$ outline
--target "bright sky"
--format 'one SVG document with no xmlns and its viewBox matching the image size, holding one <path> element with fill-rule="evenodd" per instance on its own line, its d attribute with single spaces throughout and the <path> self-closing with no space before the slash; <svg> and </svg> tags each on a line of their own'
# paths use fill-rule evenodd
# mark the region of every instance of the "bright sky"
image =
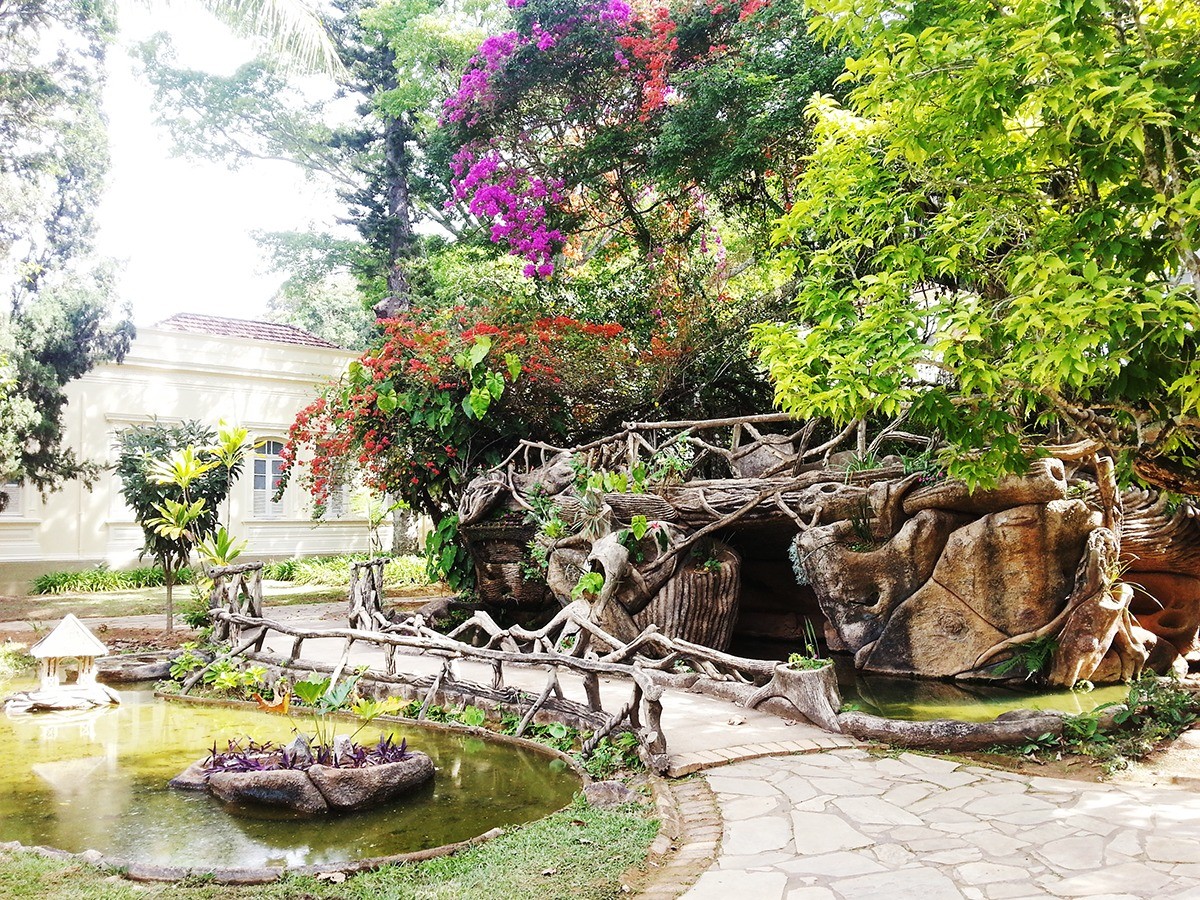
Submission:
<svg viewBox="0 0 1200 900">
<path fill-rule="evenodd" d="M 327 230 L 337 209 L 336 200 L 286 163 L 255 163 L 231 172 L 223 164 L 171 158 L 168 137 L 154 126 L 150 109 L 151 88 L 135 76 L 127 47 L 161 30 L 171 33 L 180 65 L 227 74 L 254 55 L 249 42 L 232 38 L 223 26 L 186 0 L 144 3 L 121 0 L 118 44 L 109 50 L 109 81 L 105 96 L 112 156 L 109 187 L 99 212 L 99 251 L 123 264 L 118 296 L 132 305 L 135 324 L 150 325 L 177 312 L 197 312 L 245 318 L 260 317 L 283 277 L 268 273 L 249 234 L 253 230 L 303 230 L 313 224 Z"/>
</svg>

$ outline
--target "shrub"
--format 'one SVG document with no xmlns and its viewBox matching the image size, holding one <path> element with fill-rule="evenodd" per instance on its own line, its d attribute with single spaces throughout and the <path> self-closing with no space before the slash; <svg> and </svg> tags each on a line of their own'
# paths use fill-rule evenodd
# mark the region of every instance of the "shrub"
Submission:
<svg viewBox="0 0 1200 900">
<path fill-rule="evenodd" d="M 103 564 L 94 568 L 77 571 L 61 571 L 46 573 L 35 578 L 32 585 L 34 594 L 54 594 L 121 591 L 163 586 L 165 582 L 165 575 L 161 567 L 156 565 L 138 567 L 120 571 L 112 570 Z M 177 583 L 191 583 L 194 577 L 191 568 L 179 569 L 176 577 Z"/>
<path fill-rule="evenodd" d="M 296 558 L 265 564 L 263 571 L 263 579 L 291 582 L 300 585 L 341 585 L 349 582 L 351 563 L 369 558 L 365 553 L 328 557 Z M 388 563 L 384 571 L 385 584 L 392 586 L 417 586 L 429 584 L 424 558 L 416 556 L 403 556 L 395 558 Z"/>
</svg>

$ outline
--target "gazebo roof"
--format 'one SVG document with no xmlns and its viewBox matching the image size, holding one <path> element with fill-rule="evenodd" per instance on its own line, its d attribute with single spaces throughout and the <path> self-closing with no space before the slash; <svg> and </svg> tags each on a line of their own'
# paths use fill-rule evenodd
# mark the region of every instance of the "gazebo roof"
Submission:
<svg viewBox="0 0 1200 900">
<path fill-rule="evenodd" d="M 108 650 L 74 614 L 68 614 L 51 632 L 32 647 L 29 652 L 36 658 L 97 657 L 107 655 Z"/>
</svg>

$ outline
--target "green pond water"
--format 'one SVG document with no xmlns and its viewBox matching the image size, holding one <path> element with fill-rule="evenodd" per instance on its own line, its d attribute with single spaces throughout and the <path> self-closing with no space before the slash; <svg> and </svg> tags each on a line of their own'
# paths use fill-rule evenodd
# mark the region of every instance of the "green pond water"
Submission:
<svg viewBox="0 0 1200 900">
<path fill-rule="evenodd" d="M 858 704 L 862 711 L 889 718 L 911 720 L 952 719 L 974 722 L 991 721 L 1003 713 L 1017 709 L 1061 710 L 1074 715 L 1089 712 L 1104 704 L 1125 701 L 1129 688 L 1121 685 L 1101 686 L 1087 692 L 1064 690 L 1023 690 L 992 685 L 874 676 L 855 673 L 849 660 L 837 658 L 835 662 L 843 702 Z"/>
<path fill-rule="evenodd" d="M 258 740 L 289 741 L 294 729 L 288 718 L 251 711 L 211 708 L 155 700 L 150 690 L 121 690 L 122 706 L 79 712 L 0 715 L 0 839 L 79 852 L 91 848 L 111 856 L 160 865 L 226 867 L 327 864 L 419 850 L 470 838 L 490 829 L 528 822 L 565 806 L 580 786 L 579 778 L 562 762 L 525 748 L 412 726 L 364 729 L 357 739 L 365 743 L 387 732 L 430 755 L 437 767 L 433 783 L 375 810 L 306 819 L 268 809 L 225 807 L 208 795 L 172 790 L 166 784 L 215 742 L 252 735 Z M 0 683 L 0 697 L 33 685 Z M 341 723 L 339 733 L 353 731 L 355 724 Z"/>
</svg>

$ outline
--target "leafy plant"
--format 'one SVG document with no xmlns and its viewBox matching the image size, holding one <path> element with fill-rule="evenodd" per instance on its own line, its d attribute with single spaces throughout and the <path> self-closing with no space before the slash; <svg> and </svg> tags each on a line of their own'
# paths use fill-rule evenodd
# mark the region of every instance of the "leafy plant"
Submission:
<svg viewBox="0 0 1200 900">
<path fill-rule="evenodd" d="M 832 664 L 832 660 L 821 657 L 817 635 L 811 619 L 804 617 L 804 653 L 791 653 L 788 658 L 788 667 L 799 670 L 809 670 L 820 669 Z"/>
<path fill-rule="evenodd" d="M 651 524 L 644 515 L 634 515 L 631 520 L 630 526 L 617 532 L 617 539 L 629 552 L 631 560 L 635 563 L 643 562 L 647 558 L 643 540 L 649 537 L 656 543 L 660 551 L 665 551 L 669 545 L 669 539 L 666 531 L 656 522 Z"/>
<path fill-rule="evenodd" d="M 216 438 L 210 429 L 195 421 L 173 426 L 157 422 L 126 428 L 117 435 L 117 473 L 121 481 L 121 493 L 143 531 L 144 541 L 143 552 L 153 555 L 164 570 L 167 590 L 167 631 L 172 630 L 174 573 L 184 566 L 196 545 L 217 530 L 217 511 L 241 472 L 241 458 L 226 464 L 209 449 Z"/>
<path fill-rule="evenodd" d="M 1004 675 L 1010 672 L 1023 672 L 1027 681 L 1045 672 L 1051 666 L 1054 654 L 1058 648 L 1057 640 L 1051 634 L 1011 647 L 1012 655 L 995 667 L 995 674 Z"/>
<path fill-rule="evenodd" d="M 165 584 L 166 576 L 161 566 L 143 566 L 125 570 L 111 570 L 104 564 L 95 567 L 78 571 L 61 571 L 45 573 L 36 577 L 32 584 L 34 594 L 80 593 L 122 591 L 161 586 Z M 192 570 L 186 566 L 174 572 L 175 584 L 190 583 L 194 577 Z"/>
<path fill-rule="evenodd" d="M 482 727 L 486 721 L 486 715 L 483 709 L 475 706 L 465 706 L 457 715 L 458 721 L 465 725 L 473 727 Z"/>
<path fill-rule="evenodd" d="M 230 535 L 225 526 L 221 525 L 211 534 L 197 544 L 196 550 L 200 557 L 211 567 L 221 567 L 229 565 L 240 556 L 248 544 L 248 539 L 237 539 Z"/>
<path fill-rule="evenodd" d="M 285 747 L 276 747 L 270 742 L 258 743 L 248 739 L 245 746 L 238 740 L 228 740 L 226 749 L 218 750 L 215 742 L 202 766 L 209 772 L 247 772 L 281 770 L 306 770 L 315 764 L 339 768 L 359 768 L 402 761 L 410 756 L 405 738 L 397 745 L 391 735 L 381 735 L 375 745 L 365 747 L 351 742 L 342 754 L 334 753 L 331 747 L 323 745 L 310 748 L 309 752 L 297 752 Z"/>
<path fill-rule="evenodd" d="M 851 529 L 855 537 L 849 548 L 854 552 L 868 552 L 877 548 L 880 543 L 872 523 L 872 515 L 865 499 L 859 506 L 858 510 L 850 516 Z"/>
<path fill-rule="evenodd" d="M 207 600 L 204 596 L 197 593 L 188 604 L 181 609 L 181 618 L 188 627 L 194 630 L 207 628 L 211 626 L 210 611 Z"/>
<path fill-rule="evenodd" d="M 586 595 L 593 596 L 598 596 L 604 585 L 604 575 L 599 572 L 586 572 L 581 576 L 579 581 L 574 588 L 571 595 L 573 599 L 578 599 Z"/>
<path fill-rule="evenodd" d="M 1130 684 L 1125 704 L 1106 704 L 1089 713 L 1065 718 L 1062 736 L 1043 734 L 1018 747 L 1018 752 L 1024 755 L 1075 753 L 1096 758 L 1109 774 L 1127 767 L 1131 761 L 1144 758 L 1166 741 L 1172 740 L 1192 725 L 1200 714 L 1200 700 L 1176 681 L 1147 675 Z M 1104 727 L 1101 716 L 1103 709 L 1115 707 L 1111 727 Z M 996 752 L 1006 752 L 1006 748 L 995 748 Z"/>
<path fill-rule="evenodd" d="M 618 772 L 624 770 L 640 771 L 643 767 L 638 751 L 638 739 L 632 732 L 624 731 L 612 736 L 601 739 L 593 749 L 592 754 L 582 763 L 590 776 L 598 780 L 609 779 Z"/>
<path fill-rule="evenodd" d="M 33 667 L 34 659 L 29 655 L 25 646 L 7 640 L 0 644 L 0 683 L 4 682 L 18 674 Z"/>
<path fill-rule="evenodd" d="M 322 746 L 331 745 L 333 737 L 332 729 L 328 716 L 347 705 L 359 679 L 358 675 L 349 676 L 337 684 L 333 684 L 330 677 L 311 673 L 307 678 L 296 682 L 292 686 L 292 691 L 296 697 L 311 710 L 313 721 L 316 743 Z"/>
<path fill-rule="evenodd" d="M 205 665 L 206 661 L 197 651 L 195 644 L 185 643 L 182 647 L 182 652 L 173 659 L 169 668 L 170 678 L 177 680 L 181 680 L 191 673 Z"/>
<path fill-rule="evenodd" d="M 821 658 L 799 653 L 790 653 L 788 659 L 788 666 L 793 669 L 800 670 L 813 670 L 820 669 L 832 664 L 831 660 Z"/>
<path fill-rule="evenodd" d="M 535 539 L 528 542 L 526 556 L 521 562 L 521 575 L 525 580 L 530 581 L 544 579 L 549 567 L 549 550 Z"/>
</svg>

